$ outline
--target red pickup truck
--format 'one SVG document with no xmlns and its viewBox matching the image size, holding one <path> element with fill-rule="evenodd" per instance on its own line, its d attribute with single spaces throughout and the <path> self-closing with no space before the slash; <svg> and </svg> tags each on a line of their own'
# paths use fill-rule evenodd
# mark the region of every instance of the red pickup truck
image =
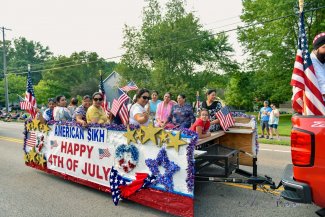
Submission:
<svg viewBox="0 0 325 217">
<path fill-rule="evenodd" d="M 325 140 L 325 116 L 306 116 L 296 115 L 292 117 L 291 146 L 292 164 L 286 166 L 282 180 L 282 183 L 285 189 L 282 193 L 281 196 L 287 200 L 299 203 L 313 203 L 322 208 L 316 213 L 321 216 L 325 216 Z"/>
</svg>

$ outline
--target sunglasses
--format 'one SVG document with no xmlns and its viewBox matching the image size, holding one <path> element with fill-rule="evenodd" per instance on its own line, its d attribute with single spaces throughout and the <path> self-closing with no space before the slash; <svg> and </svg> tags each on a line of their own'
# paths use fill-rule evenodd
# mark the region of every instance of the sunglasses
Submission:
<svg viewBox="0 0 325 217">
<path fill-rule="evenodd" d="M 93 100 L 97 102 L 98 101 L 102 101 L 104 99 L 100 98 L 93 98 Z"/>
<path fill-rule="evenodd" d="M 149 100 L 151 98 L 148 96 L 143 96 L 141 97 L 145 100 Z"/>
</svg>

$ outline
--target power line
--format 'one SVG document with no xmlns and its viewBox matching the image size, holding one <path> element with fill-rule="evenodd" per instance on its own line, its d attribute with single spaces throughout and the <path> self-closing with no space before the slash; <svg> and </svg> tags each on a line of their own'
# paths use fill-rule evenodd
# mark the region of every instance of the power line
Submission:
<svg viewBox="0 0 325 217">
<path fill-rule="evenodd" d="M 209 36 L 214 36 L 220 34 L 226 33 L 239 30 L 248 28 L 254 26 L 260 25 L 276 21 L 288 18 L 293 16 L 297 16 L 298 15 L 296 12 L 295 14 L 291 14 L 271 19 L 263 21 L 256 23 L 250 24 L 243 26 L 241 26 L 227 30 L 221 31 L 214 33 L 209 34 Z M 114 59 L 123 57 L 123 55 L 119 55 L 112 57 L 104 58 L 100 60 L 93 61 L 77 64 L 70 65 L 66 66 L 50 68 L 40 70 L 30 71 L 33 72 L 41 72 L 50 70 L 54 70 L 66 68 L 88 64 L 98 62 L 104 60 Z M 170 43 L 162 46 L 154 47 L 154 49 L 158 49 L 171 46 L 174 45 L 191 42 L 202 38 L 206 36 L 199 36 L 201 37 L 197 37 L 182 41 Z M 320 6 L 322 7 L 315 8 L 308 10 L 304 11 L 305 13 L 308 12 L 315 11 L 320 9 L 325 8 L 325 6 Z M 28 72 L 24 71 L 20 71 L 22 72 L 10 73 L 13 74 L 25 74 Z M 232 25 L 234 24 L 230 24 L 228 25 Z"/>
</svg>

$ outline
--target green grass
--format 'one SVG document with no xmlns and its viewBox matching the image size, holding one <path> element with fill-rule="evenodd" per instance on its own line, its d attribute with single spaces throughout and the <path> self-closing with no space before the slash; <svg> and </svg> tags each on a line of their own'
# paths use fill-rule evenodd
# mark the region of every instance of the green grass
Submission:
<svg viewBox="0 0 325 217">
<path fill-rule="evenodd" d="M 292 115 L 290 114 L 281 114 L 280 117 L 278 128 L 279 135 L 282 136 L 290 136 L 292 124 L 291 126 L 291 119 Z M 255 115 L 257 119 L 258 113 L 256 112 L 247 112 L 247 114 L 251 115 Z M 260 122 L 258 122 L 258 133 L 261 134 L 261 131 Z"/>
<path fill-rule="evenodd" d="M 290 140 L 282 140 L 284 139 L 277 141 L 279 140 L 272 140 L 261 138 L 259 138 L 258 141 L 259 143 L 264 144 L 272 144 L 279 145 L 290 146 Z"/>
</svg>

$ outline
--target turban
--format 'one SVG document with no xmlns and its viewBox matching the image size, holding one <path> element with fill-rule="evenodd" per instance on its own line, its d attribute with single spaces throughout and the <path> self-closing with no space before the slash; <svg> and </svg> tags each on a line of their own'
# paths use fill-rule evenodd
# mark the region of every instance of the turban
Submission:
<svg viewBox="0 0 325 217">
<path fill-rule="evenodd" d="M 325 32 L 321 33 L 315 36 L 315 37 L 313 41 L 313 49 L 316 50 L 320 47 L 325 44 Z"/>
</svg>

